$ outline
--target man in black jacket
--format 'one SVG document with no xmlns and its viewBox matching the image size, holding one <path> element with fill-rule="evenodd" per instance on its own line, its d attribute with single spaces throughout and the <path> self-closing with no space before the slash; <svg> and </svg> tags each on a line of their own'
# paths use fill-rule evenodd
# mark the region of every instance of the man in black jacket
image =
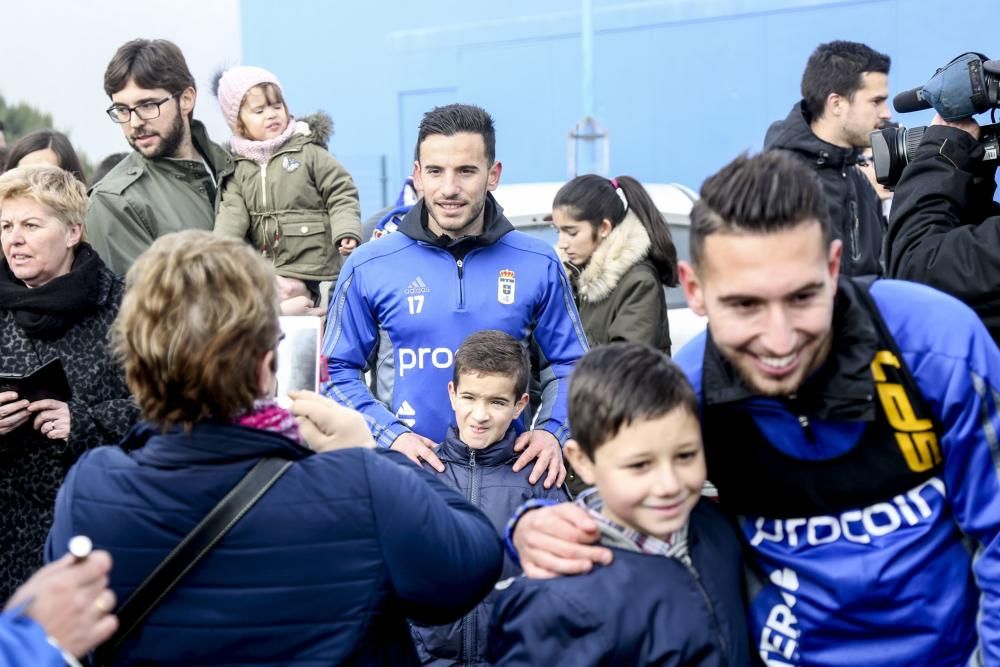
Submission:
<svg viewBox="0 0 1000 667">
<path fill-rule="evenodd" d="M 809 59 L 801 83 L 802 100 L 794 106 L 786 119 L 773 123 L 766 134 L 764 149 L 787 149 L 815 168 L 822 184 L 834 233 L 844 244 L 841 271 L 848 275 L 878 275 L 882 273 L 880 261 L 884 228 L 879 199 L 864 175 L 856 166 L 859 161 L 859 150 L 870 145 L 870 133 L 884 125 L 891 118 L 887 102 L 890 58 L 863 44 L 842 40 L 819 45 Z"/>
<path fill-rule="evenodd" d="M 1000 343 L 1000 210 L 993 201 L 995 168 L 987 170 L 977 167 L 985 152 L 979 143 L 980 127 L 971 119 L 949 122 L 937 115 L 923 138 L 913 158 L 904 170 L 896 187 L 886 246 L 886 271 L 888 276 L 925 283 L 955 296 L 974 309 L 987 327 L 994 340 Z"/>
</svg>

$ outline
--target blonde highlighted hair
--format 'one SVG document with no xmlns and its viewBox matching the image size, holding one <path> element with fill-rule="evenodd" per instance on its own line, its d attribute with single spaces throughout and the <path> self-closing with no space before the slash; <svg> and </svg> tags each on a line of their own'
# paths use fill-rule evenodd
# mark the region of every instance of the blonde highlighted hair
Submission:
<svg viewBox="0 0 1000 667">
<path fill-rule="evenodd" d="M 57 167 L 39 165 L 12 169 L 0 175 L 0 210 L 6 200 L 25 197 L 33 199 L 43 206 L 68 229 L 78 225 L 82 227 L 88 203 L 86 186 L 71 173 Z"/>
<path fill-rule="evenodd" d="M 126 381 L 146 420 L 165 430 L 178 425 L 189 431 L 197 423 L 211 418 L 229 420 L 251 408 L 260 393 L 258 369 L 265 354 L 276 347 L 279 335 L 277 291 L 272 267 L 243 241 L 219 237 L 205 231 L 190 230 L 161 237 L 137 259 L 126 276 L 127 289 L 112 334 L 112 344 L 125 369 Z"/>
</svg>

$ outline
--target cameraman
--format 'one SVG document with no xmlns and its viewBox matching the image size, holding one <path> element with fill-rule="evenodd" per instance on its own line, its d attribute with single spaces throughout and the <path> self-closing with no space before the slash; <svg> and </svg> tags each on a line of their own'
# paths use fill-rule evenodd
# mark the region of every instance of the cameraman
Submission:
<svg viewBox="0 0 1000 667">
<path fill-rule="evenodd" d="M 979 142 L 980 128 L 972 118 L 946 122 L 937 114 L 910 162 L 903 171 L 895 191 L 886 246 L 886 272 L 889 277 L 925 283 L 955 296 L 973 308 L 986 325 L 994 341 L 1000 341 L 1000 209 L 993 201 L 995 167 L 986 170 L 980 166 L 984 151 Z"/>
</svg>

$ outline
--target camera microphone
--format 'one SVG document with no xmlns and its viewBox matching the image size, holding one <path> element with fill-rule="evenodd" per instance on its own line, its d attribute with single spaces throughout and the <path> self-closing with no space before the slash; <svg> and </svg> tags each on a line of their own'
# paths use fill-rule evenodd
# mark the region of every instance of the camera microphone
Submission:
<svg viewBox="0 0 1000 667">
<path fill-rule="evenodd" d="M 893 107 L 897 113 L 907 113 L 931 108 L 931 103 L 924 97 L 924 86 L 919 87 L 904 91 L 896 95 L 893 99 Z"/>
<path fill-rule="evenodd" d="M 1000 109 L 1000 60 L 990 60 L 980 53 L 968 52 L 960 55 L 941 68 L 922 86 L 901 92 L 892 99 L 895 112 L 906 113 L 933 108 L 944 121 L 954 121 L 968 118 L 991 109 Z M 905 168 L 915 157 L 927 127 L 885 127 L 870 134 L 876 180 L 883 185 L 894 186 Z M 1000 162 L 1000 123 L 980 126 L 979 144 L 984 154 L 975 164 L 981 169 L 995 169 Z"/>
</svg>

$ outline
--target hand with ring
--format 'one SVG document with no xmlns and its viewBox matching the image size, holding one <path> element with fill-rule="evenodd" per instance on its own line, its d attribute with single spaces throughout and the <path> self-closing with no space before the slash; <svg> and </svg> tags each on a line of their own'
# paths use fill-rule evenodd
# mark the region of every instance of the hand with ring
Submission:
<svg viewBox="0 0 1000 667">
<path fill-rule="evenodd" d="M 66 440 L 70 437 L 71 419 L 68 403 L 51 399 L 44 399 L 30 403 L 27 407 L 28 413 L 34 415 L 33 427 L 49 439 L 58 440 Z"/>
<path fill-rule="evenodd" d="M 110 637 L 118 626 L 117 618 L 110 613 L 116 606 L 115 594 L 108 588 L 112 557 L 105 551 L 95 551 L 81 560 L 70 553 L 40 570 L 17 590 L 6 606 L 6 610 L 20 608 L 22 612 L 37 621 L 62 649 L 75 656 L 82 656 Z"/>
</svg>

